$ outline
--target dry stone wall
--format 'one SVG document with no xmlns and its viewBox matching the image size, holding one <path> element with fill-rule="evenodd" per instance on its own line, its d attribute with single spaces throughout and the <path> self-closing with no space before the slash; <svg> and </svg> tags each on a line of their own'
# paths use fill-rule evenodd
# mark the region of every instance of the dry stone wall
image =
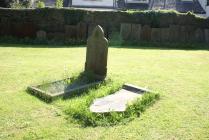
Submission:
<svg viewBox="0 0 209 140">
<path fill-rule="evenodd" d="M 54 39 L 69 40 L 73 39 L 78 40 L 82 40 L 86 41 L 89 35 L 91 35 L 92 31 L 96 25 L 101 25 L 104 30 L 105 37 L 109 39 L 113 33 L 120 32 L 121 36 L 123 40 L 132 40 L 139 41 L 137 40 L 154 41 L 172 41 L 187 42 L 194 41 L 201 42 L 209 39 L 205 39 L 208 35 L 209 23 L 209 19 L 200 18 L 195 16 L 191 14 L 182 14 L 174 12 L 146 11 L 147 12 L 139 11 L 134 12 L 116 11 L 93 11 L 74 9 L 56 9 L 52 8 L 32 9 L 25 9 L 21 10 L 13 9 L 0 9 L 0 37 L 5 36 L 11 36 L 19 38 L 23 38 L 27 37 L 31 38 L 48 39 Z M 181 37 L 178 37 L 180 33 Z"/>
<path fill-rule="evenodd" d="M 191 42 L 208 43 L 209 41 L 209 29 L 196 28 L 193 26 L 189 26 L 171 25 L 167 28 L 151 28 L 150 25 L 146 25 L 142 26 L 141 24 L 136 24 L 122 23 L 121 26 L 120 32 L 121 38 L 125 41 L 142 41 L 161 42 L 186 42 L 190 43 Z"/>
</svg>

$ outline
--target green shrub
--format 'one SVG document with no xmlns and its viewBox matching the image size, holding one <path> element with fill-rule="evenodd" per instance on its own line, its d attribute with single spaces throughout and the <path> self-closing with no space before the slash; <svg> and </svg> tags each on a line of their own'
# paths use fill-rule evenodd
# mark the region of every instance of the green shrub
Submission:
<svg viewBox="0 0 209 140">
<path fill-rule="evenodd" d="M 24 8 L 22 4 L 18 1 L 15 0 L 10 3 L 10 8 L 17 9 L 19 9 Z"/>
<path fill-rule="evenodd" d="M 56 8 L 62 8 L 63 6 L 63 0 L 56 0 L 55 5 Z"/>
<path fill-rule="evenodd" d="M 36 7 L 39 8 L 45 8 L 45 3 L 41 1 L 39 1 L 36 3 Z"/>
<path fill-rule="evenodd" d="M 32 4 L 31 5 L 31 0 L 26 0 L 22 2 L 21 2 L 17 0 L 13 0 L 10 4 L 10 8 L 16 9 L 29 8 L 30 8 Z"/>
</svg>

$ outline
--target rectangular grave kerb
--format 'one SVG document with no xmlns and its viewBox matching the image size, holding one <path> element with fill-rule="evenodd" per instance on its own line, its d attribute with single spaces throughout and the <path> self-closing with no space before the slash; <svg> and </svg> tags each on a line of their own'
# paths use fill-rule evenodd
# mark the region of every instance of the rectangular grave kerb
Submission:
<svg viewBox="0 0 209 140">
<path fill-rule="evenodd" d="M 140 98 L 146 93 L 151 92 L 147 89 L 143 88 L 129 84 L 124 84 L 122 88 L 114 93 L 101 98 L 98 98 L 94 100 L 92 105 L 90 107 L 90 111 L 95 113 L 99 113 L 116 112 L 123 112 L 127 109 L 127 105 L 132 103 L 133 102 L 138 98 Z"/>
<path fill-rule="evenodd" d="M 71 93 L 77 92 L 81 92 L 89 88 L 97 85 L 103 82 L 101 81 L 97 81 L 95 82 L 83 84 L 78 85 L 71 88 L 66 88 L 66 90 L 62 90 L 54 93 L 50 92 L 48 92 L 40 88 L 42 86 L 46 84 L 41 85 L 34 86 L 30 86 L 26 89 L 28 90 L 30 94 L 34 95 L 42 99 L 47 102 L 50 102 L 59 97 L 61 97 L 65 96 L 69 94 L 70 97 Z M 58 81 L 53 82 L 49 83 L 46 83 L 49 85 L 51 85 L 55 83 L 64 81 L 65 80 L 60 80 Z M 69 84 L 69 87 L 71 84 L 73 83 Z"/>
</svg>

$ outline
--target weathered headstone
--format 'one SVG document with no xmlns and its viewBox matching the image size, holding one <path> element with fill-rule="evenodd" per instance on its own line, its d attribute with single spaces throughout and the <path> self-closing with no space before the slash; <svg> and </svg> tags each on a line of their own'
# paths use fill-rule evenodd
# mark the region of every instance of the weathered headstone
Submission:
<svg viewBox="0 0 209 140">
<path fill-rule="evenodd" d="M 169 28 L 161 28 L 161 32 L 159 33 L 161 33 L 160 37 L 162 42 L 168 42 L 169 40 Z"/>
<path fill-rule="evenodd" d="M 25 37 L 35 37 L 36 35 L 37 30 L 37 26 L 33 23 L 29 22 L 20 23 L 18 22 L 14 22 L 16 23 L 12 23 L 12 34 L 13 36 L 22 38 Z"/>
<path fill-rule="evenodd" d="M 199 28 L 195 30 L 195 35 L 194 33 L 195 39 L 195 41 L 198 42 L 204 42 L 204 33 L 203 29 L 201 29 Z"/>
<path fill-rule="evenodd" d="M 122 23 L 121 25 L 120 34 L 121 38 L 126 41 L 130 39 L 131 39 L 131 31 L 132 33 L 131 28 L 131 24 L 126 23 Z"/>
<path fill-rule="evenodd" d="M 180 34 L 180 26 L 178 25 L 170 25 L 169 30 L 170 28 L 169 38 L 170 36 L 170 41 L 172 42 L 179 41 L 180 37 L 181 37 Z"/>
<path fill-rule="evenodd" d="M 86 61 L 85 66 L 85 72 L 92 72 L 95 76 L 95 78 L 101 80 L 105 79 L 107 72 L 107 64 L 108 46 L 108 41 L 104 36 L 104 32 L 101 26 L 97 25 L 93 31 L 92 35 L 88 38 L 87 43 Z"/>
<path fill-rule="evenodd" d="M 141 32 L 141 25 L 139 24 L 132 24 L 131 27 L 131 40 L 139 41 L 140 40 Z"/>
<path fill-rule="evenodd" d="M 81 40 L 85 40 L 87 37 L 87 27 L 86 23 L 78 23 L 77 28 L 77 38 Z"/>
<path fill-rule="evenodd" d="M 186 26 L 180 26 L 180 33 L 181 37 L 180 37 L 179 41 L 183 42 L 187 42 L 187 40 L 188 36 L 187 38 L 188 34 L 187 31 Z"/>
<path fill-rule="evenodd" d="M 69 39 L 69 37 L 67 38 L 66 34 L 62 32 L 51 32 L 47 33 L 47 38 L 50 39 L 55 39 L 62 40 L 64 38 Z"/>
<path fill-rule="evenodd" d="M 205 37 L 205 42 L 208 43 L 209 43 L 209 29 L 205 29 L 204 31 Z"/>
<path fill-rule="evenodd" d="M 151 41 L 158 42 L 162 41 L 161 40 L 161 32 L 160 28 L 152 28 L 151 35 Z"/>
<path fill-rule="evenodd" d="M 36 35 L 37 39 L 43 40 L 46 39 L 46 32 L 42 30 L 41 30 L 37 32 Z"/>
<path fill-rule="evenodd" d="M 194 26 L 192 26 L 188 25 L 187 27 L 186 25 L 187 35 L 187 42 L 193 42 L 194 40 Z"/>
<path fill-rule="evenodd" d="M 77 36 L 77 27 L 74 25 L 65 25 L 65 34 L 66 38 L 72 38 L 70 39 L 74 38 L 74 40 Z"/>
<path fill-rule="evenodd" d="M 180 36 L 179 41 L 184 42 L 193 42 L 194 40 L 194 32 L 193 34 L 194 30 L 193 26 L 188 26 L 190 25 L 186 26 L 180 26 L 180 35 L 179 33 Z"/>
<path fill-rule="evenodd" d="M 150 41 L 151 37 L 151 29 L 149 25 L 144 25 L 142 28 L 141 35 L 141 39 L 144 41 Z"/>
</svg>

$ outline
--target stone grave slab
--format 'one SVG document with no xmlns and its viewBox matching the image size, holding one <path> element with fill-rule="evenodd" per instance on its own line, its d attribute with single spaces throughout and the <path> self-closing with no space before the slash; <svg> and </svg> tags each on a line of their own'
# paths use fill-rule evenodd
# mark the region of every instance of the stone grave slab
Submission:
<svg viewBox="0 0 209 140">
<path fill-rule="evenodd" d="M 181 37 L 180 32 L 180 26 L 178 25 L 170 25 L 169 28 L 170 32 L 169 33 L 170 41 L 172 42 L 179 41 Z"/>
<path fill-rule="evenodd" d="M 131 27 L 131 39 L 137 41 L 141 40 L 140 39 L 141 31 L 141 24 L 132 24 Z"/>
<path fill-rule="evenodd" d="M 205 36 L 203 29 L 199 28 L 195 30 L 195 41 L 198 42 L 203 42 L 204 40 L 204 34 Z"/>
<path fill-rule="evenodd" d="M 150 26 L 148 25 L 144 25 L 142 28 L 141 35 L 141 39 L 144 41 L 150 41 L 151 37 L 151 32 L 152 30 Z"/>
<path fill-rule="evenodd" d="M 76 38 L 77 34 L 77 26 L 73 25 L 65 25 L 65 34 L 66 38 L 71 38 L 69 39 L 73 38 Z"/>
<path fill-rule="evenodd" d="M 66 37 L 65 33 L 59 32 L 48 32 L 47 34 L 47 38 L 50 39 L 57 39 L 61 40 Z"/>
<path fill-rule="evenodd" d="M 126 41 L 129 40 L 131 35 L 132 25 L 127 23 L 122 23 L 121 25 L 120 34 L 121 38 Z"/>
<path fill-rule="evenodd" d="M 186 37 L 186 42 L 193 42 L 194 40 L 194 26 L 189 25 L 187 26 L 186 27 L 186 34 L 187 32 Z"/>
<path fill-rule="evenodd" d="M 193 26 L 192 26 L 186 25 L 188 26 L 180 26 L 180 35 L 179 33 L 180 36 L 179 41 L 184 42 L 193 42 L 194 38 L 193 35 L 194 37 L 194 31 L 193 33 L 194 29 Z"/>
<path fill-rule="evenodd" d="M 151 41 L 156 42 L 160 42 L 161 40 L 161 29 L 159 28 L 152 28 L 151 35 Z"/>
<path fill-rule="evenodd" d="M 180 33 L 179 34 L 180 38 L 179 36 L 179 41 L 182 42 L 193 42 L 194 40 L 194 27 L 189 25 L 185 26 L 179 26 Z"/>
<path fill-rule="evenodd" d="M 180 34 L 181 36 L 180 41 L 183 42 L 187 42 L 187 38 L 189 37 L 187 37 L 188 35 L 187 31 L 186 26 L 180 26 Z"/>
<path fill-rule="evenodd" d="M 37 39 L 43 40 L 47 38 L 46 37 L 47 35 L 45 31 L 41 30 L 37 32 L 36 35 Z"/>
<path fill-rule="evenodd" d="M 204 31 L 205 37 L 205 42 L 208 43 L 209 43 L 209 29 L 205 29 Z"/>
<path fill-rule="evenodd" d="M 86 23 L 84 23 L 80 22 L 79 24 L 78 22 L 77 29 L 77 39 L 84 40 L 87 38 L 87 27 Z"/>
<path fill-rule="evenodd" d="M 106 96 L 102 98 L 95 99 L 93 103 L 90 107 L 90 111 L 96 113 L 116 112 L 123 112 L 126 110 L 127 106 L 127 104 L 130 104 L 138 98 L 142 97 L 145 92 L 150 92 L 150 91 L 144 88 L 138 87 L 130 84 L 126 84 L 124 85 L 123 85 L 122 89 L 113 94 Z"/>
<path fill-rule="evenodd" d="M 161 32 L 160 30 L 161 36 L 160 37 L 162 42 L 168 42 L 169 40 L 169 28 L 161 28 Z"/>
<path fill-rule="evenodd" d="M 49 102 L 55 99 L 57 98 L 55 97 L 59 97 L 63 96 L 66 97 L 70 96 L 71 93 L 76 92 L 80 92 L 93 86 L 100 84 L 102 81 L 87 82 L 85 79 L 80 79 L 70 83 L 70 78 L 68 78 L 66 79 L 60 80 L 52 82 L 39 85 L 35 86 L 29 86 L 27 89 L 31 94 L 36 96 L 40 98 L 45 100 L 45 101 Z"/>
</svg>

